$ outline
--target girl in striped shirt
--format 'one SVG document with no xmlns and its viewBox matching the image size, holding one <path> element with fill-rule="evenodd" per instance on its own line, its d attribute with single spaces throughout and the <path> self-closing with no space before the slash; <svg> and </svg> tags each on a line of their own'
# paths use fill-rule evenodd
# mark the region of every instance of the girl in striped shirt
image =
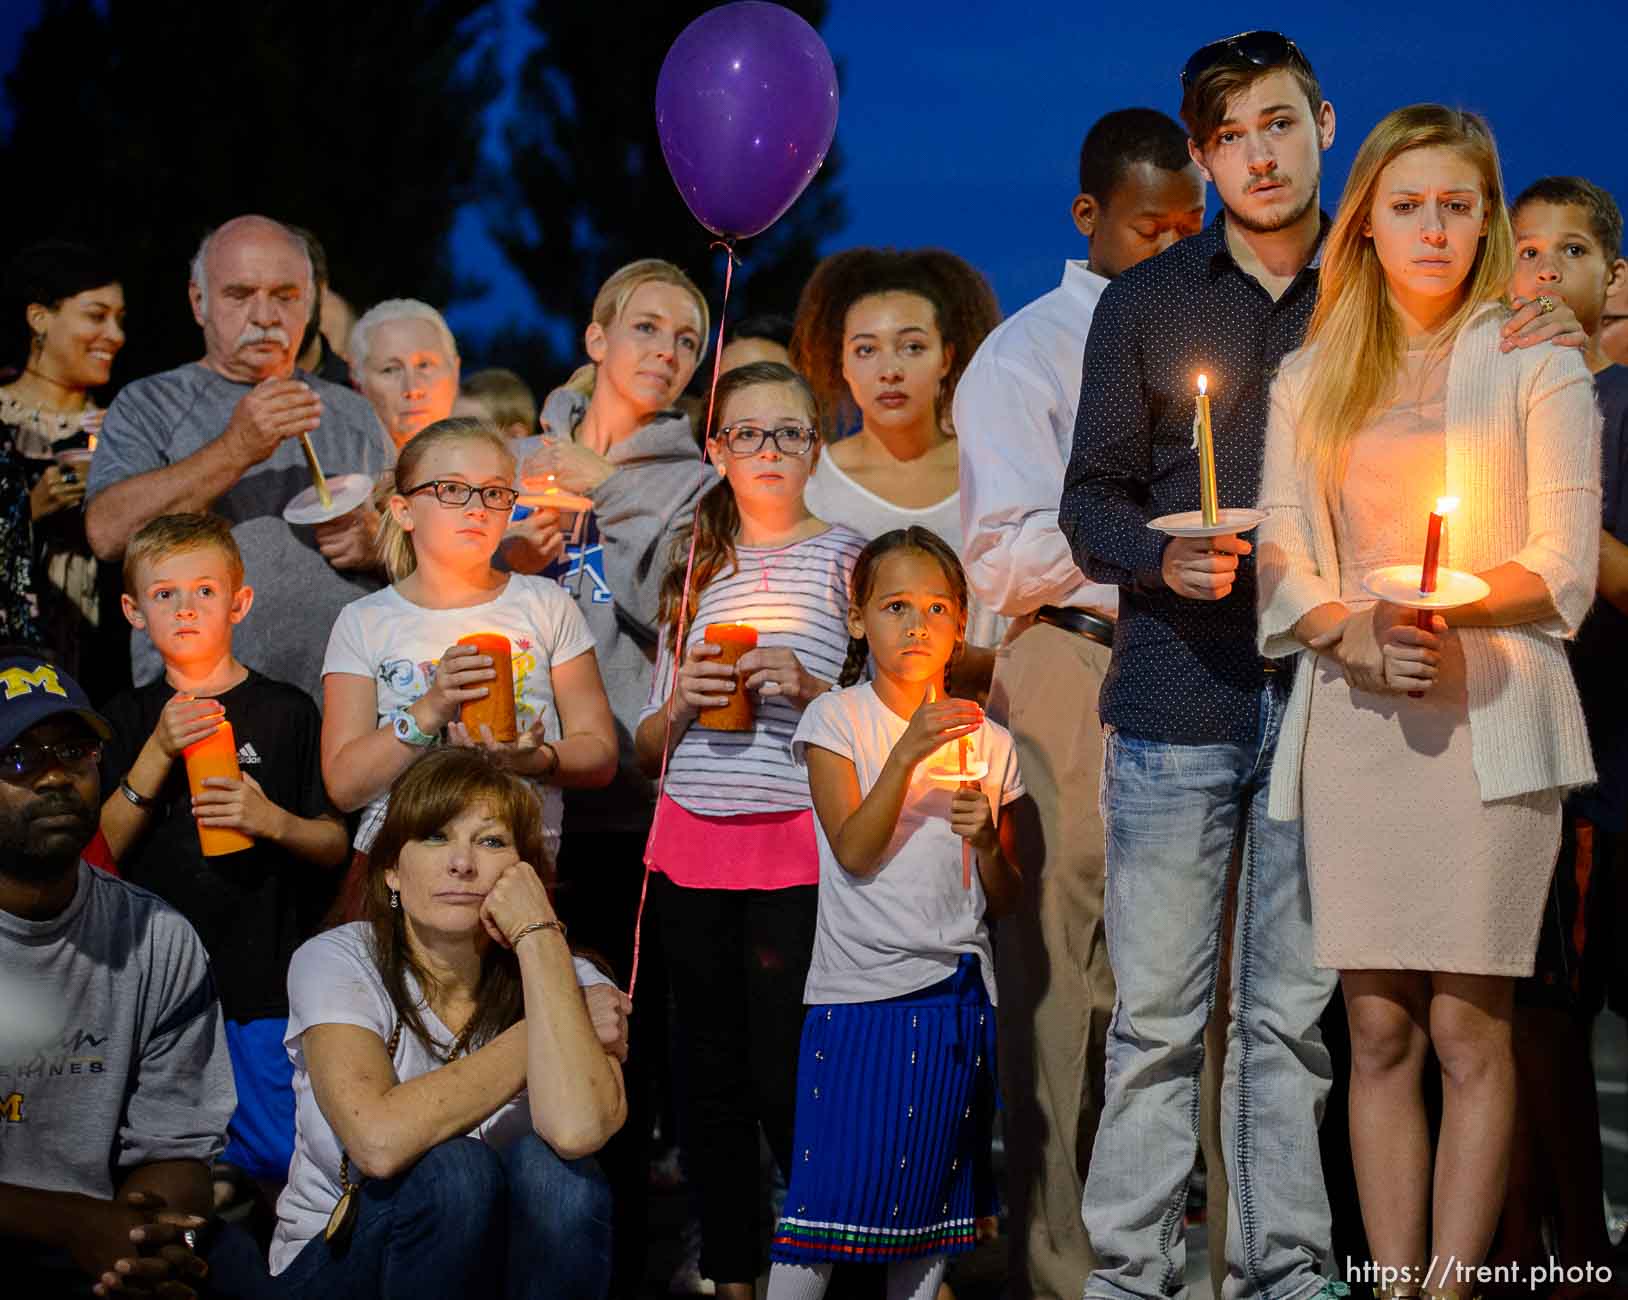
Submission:
<svg viewBox="0 0 1628 1300">
<path fill-rule="evenodd" d="M 813 398 L 799 374 L 784 365 L 754 362 L 722 376 L 707 451 L 721 478 L 696 507 L 692 592 L 675 686 L 672 658 L 691 537 L 678 538 L 662 593 L 662 631 L 652 687 L 634 742 L 640 760 L 653 777 L 667 758 L 667 778 L 650 843 L 651 903 L 669 963 L 687 1068 L 687 1149 L 701 1204 L 702 1275 L 715 1281 L 720 1300 L 748 1300 L 760 1266 L 759 1127 L 789 1178 L 799 1030 L 815 925 L 819 865 L 806 775 L 792 756 L 791 741 L 805 707 L 837 680 L 848 646 L 849 583 L 863 538 L 811 516 L 802 493 L 820 451 Z M 730 667 L 704 638 L 709 624 L 747 624 L 756 631 L 756 646 Z M 695 725 L 701 710 L 727 705 L 738 690 L 750 696 L 755 712 L 749 731 L 724 731 Z"/>
</svg>

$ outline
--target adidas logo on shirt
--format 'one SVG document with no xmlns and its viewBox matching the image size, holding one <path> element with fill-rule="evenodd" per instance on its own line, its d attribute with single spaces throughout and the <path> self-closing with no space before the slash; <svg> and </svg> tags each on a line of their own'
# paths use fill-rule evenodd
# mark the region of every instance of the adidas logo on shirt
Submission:
<svg viewBox="0 0 1628 1300">
<path fill-rule="evenodd" d="M 263 762 L 251 742 L 246 742 L 238 749 L 238 758 L 240 765 L 259 764 Z"/>
</svg>

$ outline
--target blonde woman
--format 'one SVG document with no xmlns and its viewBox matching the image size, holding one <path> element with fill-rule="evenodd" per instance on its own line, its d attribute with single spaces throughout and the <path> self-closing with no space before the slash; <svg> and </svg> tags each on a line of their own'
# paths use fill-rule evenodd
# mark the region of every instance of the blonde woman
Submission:
<svg viewBox="0 0 1628 1300">
<path fill-rule="evenodd" d="M 694 430 L 677 403 L 706 353 L 710 316 L 705 298 L 683 270 L 667 262 L 648 258 L 620 268 L 601 286 L 583 335 L 588 362 L 543 403 L 544 436 L 510 443 L 525 473 L 552 472 L 560 489 L 592 499 L 592 510 L 568 547 L 555 511 L 540 510 L 511 526 L 502 554 L 515 569 L 554 576 L 574 599 L 594 638 L 619 742 L 618 773 L 607 788 L 571 790 L 566 799 L 566 826 L 558 866 L 563 907 L 575 938 L 609 959 L 620 980 L 629 976 L 644 870 L 644 848 L 655 806 L 654 784 L 641 772 L 632 743 L 650 687 L 657 642 L 660 591 L 673 541 L 690 527 L 698 500 L 716 478 L 702 459 Z M 642 1278 L 649 1125 L 641 1110 L 645 1095 L 639 1075 L 643 1050 L 661 1050 L 661 1035 L 640 1033 L 636 1024 L 628 1075 L 635 1114 L 602 1159 L 617 1199 L 618 1291 Z M 645 990 L 662 965 L 649 957 L 654 926 L 645 926 Z M 658 987 L 643 1005 L 665 1001 Z"/>
<path fill-rule="evenodd" d="M 1354 1041 L 1349 1127 L 1369 1246 L 1399 1295 L 1468 1295 L 1464 1279 L 1484 1258 L 1502 1203 L 1513 1117 L 1514 1070 L 1509 1037 L 1513 978 L 1531 973 L 1544 895 L 1559 839 L 1561 792 L 1594 776 L 1582 717 L 1561 644 L 1589 609 L 1595 581 L 1599 509 L 1599 428 L 1588 371 L 1578 351 L 1546 345 L 1504 353 L 1498 348 L 1514 248 L 1495 145 L 1484 121 L 1469 113 L 1423 104 L 1389 114 L 1361 146 L 1323 255 L 1319 300 L 1304 348 L 1287 361 L 1273 391 L 1265 457 L 1259 546 L 1261 651 L 1302 656 L 1273 774 L 1271 816 L 1303 819 L 1318 965 L 1339 969 Z M 1441 562 L 1483 577 L 1491 595 L 1417 629 L 1411 612 L 1370 598 L 1361 580 L 1380 565 L 1420 562 L 1429 512 L 1440 495 L 1459 496 Z M 1445 1105 L 1434 1182 L 1421 1081 L 1428 1047 L 1440 1057 Z"/>
</svg>

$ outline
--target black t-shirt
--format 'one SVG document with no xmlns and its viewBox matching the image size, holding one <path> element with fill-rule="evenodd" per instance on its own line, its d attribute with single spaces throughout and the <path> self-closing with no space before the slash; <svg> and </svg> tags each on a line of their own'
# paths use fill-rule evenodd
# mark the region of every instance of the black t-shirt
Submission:
<svg viewBox="0 0 1628 1300">
<path fill-rule="evenodd" d="M 288 1016 L 286 977 L 291 953 L 312 931 L 338 876 L 264 841 L 237 853 L 208 858 L 202 854 L 183 761 L 176 759 L 157 797 L 160 804 L 146 833 L 125 852 L 118 865 L 121 876 L 155 893 L 180 911 L 199 933 L 212 962 L 225 1015 L 233 1020 Z M 250 671 L 244 681 L 218 697 L 233 728 L 241 770 L 254 777 L 272 802 L 303 819 L 336 813 L 324 789 L 320 767 L 320 716 L 312 700 L 298 688 Z M 150 736 L 175 689 L 162 679 L 114 698 L 103 710 L 115 734 L 105 747 L 101 773 L 104 796 L 116 790 Z"/>
</svg>

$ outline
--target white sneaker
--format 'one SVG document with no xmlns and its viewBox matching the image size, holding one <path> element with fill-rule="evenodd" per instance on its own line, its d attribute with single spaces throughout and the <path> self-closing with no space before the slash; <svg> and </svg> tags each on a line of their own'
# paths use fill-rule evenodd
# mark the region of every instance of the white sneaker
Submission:
<svg viewBox="0 0 1628 1300">
<path fill-rule="evenodd" d="M 716 1295 L 716 1285 L 714 1281 L 701 1275 L 699 1263 L 701 1244 L 701 1235 L 698 1220 L 687 1219 L 681 1233 L 683 1254 L 668 1283 L 668 1294 L 675 1296 L 698 1296 L 711 1297 Z"/>
</svg>

